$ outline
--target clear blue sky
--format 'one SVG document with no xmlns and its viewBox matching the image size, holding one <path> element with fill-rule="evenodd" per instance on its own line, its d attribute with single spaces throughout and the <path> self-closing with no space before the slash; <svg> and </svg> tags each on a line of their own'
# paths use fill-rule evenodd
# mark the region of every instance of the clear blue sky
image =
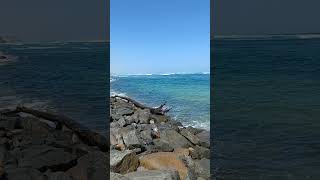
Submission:
<svg viewBox="0 0 320 180">
<path fill-rule="evenodd" d="M 111 73 L 118 74 L 162 73 L 181 72 L 208 72 L 210 68 L 210 0 L 111 0 L 110 9 L 110 42 Z"/>
</svg>

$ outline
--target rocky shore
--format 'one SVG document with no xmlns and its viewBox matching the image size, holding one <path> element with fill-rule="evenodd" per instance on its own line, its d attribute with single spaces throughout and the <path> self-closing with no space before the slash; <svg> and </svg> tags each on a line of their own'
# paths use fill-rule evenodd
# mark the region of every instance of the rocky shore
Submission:
<svg viewBox="0 0 320 180">
<path fill-rule="evenodd" d="M 126 97 L 116 96 L 110 97 L 110 142 L 111 146 L 110 153 L 110 165 L 111 179 L 136 180 L 145 180 L 149 179 L 158 180 L 175 180 L 179 179 L 184 180 L 197 180 L 210 179 L 210 137 L 209 132 L 202 129 L 198 129 L 191 127 L 185 127 L 180 123 L 170 118 L 165 113 L 169 111 L 163 104 L 157 108 L 153 108 L 147 107 L 132 99 Z"/>
<path fill-rule="evenodd" d="M 151 108 L 131 99 L 126 97 L 115 96 L 110 98 L 110 142 L 103 136 L 82 126 L 68 117 L 39 111 L 25 107 L 18 107 L 12 110 L 0 110 L 0 180 L 7 180 L 105 180 L 110 175 L 112 180 L 150 180 L 197 180 L 210 179 L 210 143 L 209 132 L 204 130 L 190 127 L 185 127 L 179 122 L 172 119 L 166 113 L 171 109 L 165 108 L 164 104 L 156 108 Z"/>
<path fill-rule="evenodd" d="M 4 180 L 92 180 L 107 179 L 108 175 L 108 164 L 109 162 L 107 154 L 108 148 L 106 138 L 83 127 L 74 121 L 63 116 L 54 115 L 49 113 L 34 110 L 23 107 L 19 107 L 14 110 L 0 110 L 0 179 Z M 99 143 L 100 141 L 105 143 Z"/>
</svg>

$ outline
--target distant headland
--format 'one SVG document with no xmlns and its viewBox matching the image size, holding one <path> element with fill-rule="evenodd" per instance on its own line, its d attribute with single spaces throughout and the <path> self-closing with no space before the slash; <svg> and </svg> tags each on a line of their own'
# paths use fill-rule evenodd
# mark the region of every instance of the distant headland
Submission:
<svg viewBox="0 0 320 180">
<path fill-rule="evenodd" d="M 4 36 L 0 35 L 0 43 L 14 43 L 19 41 L 17 37 L 13 36 L 5 35 Z"/>
</svg>

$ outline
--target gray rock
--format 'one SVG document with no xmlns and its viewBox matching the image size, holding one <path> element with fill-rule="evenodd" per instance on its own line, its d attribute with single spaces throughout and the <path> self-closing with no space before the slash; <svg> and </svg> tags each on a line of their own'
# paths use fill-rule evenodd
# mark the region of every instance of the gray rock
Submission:
<svg viewBox="0 0 320 180">
<path fill-rule="evenodd" d="M 195 164 L 195 172 L 199 177 L 203 177 L 205 179 L 210 179 L 210 160 L 208 159 L 201 159 L 200 161 L 196 161 Z"/>
<path fill-rule="evenodd" d="M 195 145 L 200 144 L 200 142 L 199 138 L 189 131 L 186 129 L 184 128 L 180 130 L 180 134 L 187 138 L 189 141 Z"/>
<path fill-rule="evenodd" d="M 148 130 L 141 131 L 140 133 L 140 137 L 144 143 L 145 142 L 146 144 L 150 144 L 153 140 L 151 136 L 152 131 L 150 130 L 152 129 L 148 129 Z"/>
<path fill-rule="evenodd" d="M 148 124 L 150 119 L 150 116 L 151 114 L 149 109 L 143 109 L 145 110 L 139 109 L 137 111 L 138 115 L 139 123 L 144 124 Z"/>
<path fill-rule="evenodd" d="M 114 108 L 115 112 L 114 113 L 121 116 L 128 115 L 132 115 L 134 113 L 134 109 L 132 105 L 127 103 L 117 103 L 116 106 L 115 110 Z"/>
<path fill-rule="evenodd" d="M 154 147 L 157 151 L 162 152 L 171 152 L 175 149 L 174 148 L 170 146 L 170 144 L 160 139 L 156 139 L 152 142 L 154 142 Z"/>
<path fill-rule="evenodd" d="M 150 119 L 152 119 L 156 122 L 154 123 L 169 122 L 170 120 L 170 118 L 169 117 L 165 115 L 161 115 L 151 114 Z"/>
<path fill-rule="evenodd" d="M 106 154 L 98 151 L 94 151 L 96 152 L 90 152 L 89 154 L 85 155 L 78 159 L 78 162 L 76 166 L 72 168 L 67 171 L 67 174 L 72 177 L 73 180 L 77 180 L 90 179 L 94 180 L 97 179 L 106 179 L 108 178 L 107 169 L 107 165 L 108 161 L 107 156 Z"/>
<path fill-rule="evenodd" d="M 130 179 L 123 175 L 116 173 L 110 172 L 110 180 L 130 180 Z"/>
<path fill-rule="evenodd" d="M 139 171 L 130 173 L 125 175 L 127 177 L 131 179 L 132 180 L 180 180 L 178 172 L 174 170 L 150 170 L 146 171 Z"/>
<path fill-rule="evenodd" d="M 200 146 L 195 146 L 193 149 L 193 151 L 191 151 L 191 157 L 194 159 L 199 159 L 206 158 L 210 159 L 210 149 Z"/>
<path fill-rule="evenodd" d="M 121 132 L 123 139 L 123 140 L 126 146 L 129 147 L 137 147 L 141 146 L 140 143 L 139 138 L 138 138 L 136 130 L 134 129 L 135 130 L 123 131 L 122 130 L 122 134 Z"/>
<path fill-rule="evenodd" d="M 208 131 L 203 131 L 200 133 L 196 134 L 196 135 L 199 139 L 200 145 L 210 149 L 210 132 Z"/>
<path fill-rule="evenodd" d="M 186 129 L 190 132 L 195 135 L 200 133 L 204 131 L 204 129 L 195 128 L 191 126 L 188 126 Z"/>
<path fill-rule="evenodd" d="M 41 171 L 45 171 L 48 169 L 50 169 L 54 171 L 59 171 L 68 169 L 73 166 L 76 162 L 76 156 L 70 153 L 64 151 L 63 149 L 50 147 L 51 146 L 41 145 L 38 146 L 36 145 L 32 146 L 30 146 L 30 147 L 21 151 L 21 157 L 18 157 L 18 161 L 19 167 L 29 167 L 40 170 Z"/>
<path fill-rule="evenodd" d="M 122 117 L 116 122 L 118 123 L 120 127 L 123 127 L 127 124 L 125 119 L 126 118 Z"/>
<path fill-rule="evenodd" d="M 171 147 L 176 148 L 187 148 L 192 146 L 190 142 L 184 137 L 180 134 L 174 130 L 170 129 L 160 130 L 160 137 L 161 141 L 163 141 L 169 144 Z"/>
<path fill-rule="evenodd" d="M 113 172 L 123 174 L 134 171 L 138 168 L 139 162 L 139 160 L 135 153 L 133 151 L 127 150 L 123 151 L 111 150 L 110 153 L 110 170 Z"/>
</svg>

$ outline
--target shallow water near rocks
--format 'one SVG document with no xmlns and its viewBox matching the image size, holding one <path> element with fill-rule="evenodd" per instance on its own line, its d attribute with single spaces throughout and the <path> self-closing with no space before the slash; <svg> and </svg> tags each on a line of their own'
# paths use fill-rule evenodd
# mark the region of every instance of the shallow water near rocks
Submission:
<svg viewBox="0 0 320 180">
<path fill-rule="evenodd" d="M 113 75 L 111 78 L 111 95 L 118 94 L 126 95 L 149 106 L 154 107 L 158 106 L 164 102 L 167 102 L 167 105 L 172 108 L 168 115 L 179 121 L 186 126 L 192 126 L 209 130 L 210 126 L 210 74 L 206 73 L 186 74 L 181 74 L 167 73 L 169 74 L 127 75 Z"/>
</svg>

